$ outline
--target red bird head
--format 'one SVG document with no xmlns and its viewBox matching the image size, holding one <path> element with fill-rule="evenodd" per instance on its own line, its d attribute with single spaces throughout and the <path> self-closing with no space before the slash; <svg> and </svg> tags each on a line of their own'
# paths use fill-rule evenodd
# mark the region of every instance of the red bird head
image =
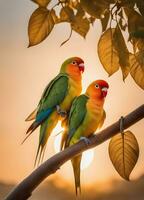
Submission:
<svg viewBox="0 0 144 200">
<path fill-rule="evenodd" d="M 91 97 L 95 98 L 104 99 L 107 95 L 107 93 L 109 86 L 107 82 L 103 80 L 97 80 L 93 82 L 92 82 L 87 89 L 86 93 Z"/>
<path fill-rule="evenodd" d="M 82 75 L 80 74 L 84 72 L 84 62 L 81 58 L 77 57 L 73 57 L 68 59 L 62 64 L 61 71 L 61 72 L 66 73 L 72 76 L 75 75 L 73 76 L 78 75 Z"/>
</svg>

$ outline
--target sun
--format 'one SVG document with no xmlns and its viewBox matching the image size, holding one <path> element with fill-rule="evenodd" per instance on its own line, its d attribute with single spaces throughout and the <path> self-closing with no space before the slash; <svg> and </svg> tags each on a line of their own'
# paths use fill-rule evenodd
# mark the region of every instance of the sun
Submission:
<svg viewBox="0 0 144 200">
<path fill-rule="evenodd" d="M 81 166 L 81 170 L 83 170 L 89 167 L 92 162 L 94 158 L 94 150 L 90 149 L 90 150 L 85 151 L 82 156 Z M 54 148 L 54 149 L 57 154 L 60 150 L 60 145 L 62 134 L 63 133 L 59 133 L 56 137 L 55 135 Z"/>
</svg>

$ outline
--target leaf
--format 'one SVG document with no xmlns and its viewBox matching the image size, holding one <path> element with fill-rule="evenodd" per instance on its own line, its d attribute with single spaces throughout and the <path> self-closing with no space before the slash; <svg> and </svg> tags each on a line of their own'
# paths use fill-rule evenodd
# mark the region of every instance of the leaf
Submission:
<svg viewBox="0 0 144 200">
<path fill-rule="evenodd" d="M 47 7 L 47 6 L 50 2 L 52 0 L 30 0 L 36 3 L 41 7 Z"/>
<path fill-rule="evenodd" d="M 112 138 L 109 144 L 109 155 L 113 165 L 121 177 L 127 180 L 129 180 L 129 177 L 134 167 L 137 162 L 139 155 L 139 148 L 138 143 L 133 133 L 129 131 L 127 131 L 122 134 L 118 134 Z"/>
<path fill-rule="evenodd" d="M 110 11 L 109 10 L 105 13 L 104 18 L 99 19 L 101 20 L 102 27 L 102 31 L 103 33 L 106 29 L 109 21 L 110 15 Z"/>
<path fill-rule="evenodd" d="M 109 8 L 110 2 L 105 0 L 100 0 L 102 1 L 96 0 L 91 0 L 90 2 L 86 0 L 80 0 L 80 2 L 83 8 L 87 13 L 93 17 L 95 17 L 100 19 L 102 15 L 106 14 L 105 13 Z"/>
<path fill-rule="evenodd" d="M 58 18 L 54 9 L 53 9 L 49 12 L 51 12 L 51 15 L 53 19 L 54 23 L 55 24 L 59 23 L 59 18 Z"/>
<path fill-rule="evenodd" d="M 39 7 L 41 8 L 36 9 L 31 16 L 30 19 L 28 27 L 29 43 L 29 47 L 32 46 L 36 45 L 43 41 L 50 33 L 52 30 L 54 26 L 54 21 L 52 16 L 51 15 L 51 11 L 50 11 L 45 8 Z"/>
<path fill-rule="evenodd" d="M 120 27 L 123 31 L 125 31 L 127 27 L 127 24 L 123 15 L 123 10 L 121 9 L 118 14 L 120 18 L 119 17 L 119 22 L 118 23 Z"/>
<path fill-rule="evenodd" d="M 127 16 L 128 20 L 128 27 L 129 35 L 129 39 L 133 45 L 136 52 L 137 48 L 140 50 L 144 49 L 144 44 L 143 40 L 144 36 L 144 17 L 139 14 L 139 13 L 132 9 L 126 8 L 124 10 Z"/>
<path fill-rule="evenodd" d="M 114 28 L 109 28 L 108 30 L 104 32 L 100 38 L 99 42 L 98 43 L 98 55 L 101 62 L 104 68 L 107 72 L 110 76 L 111 75 L 116 72 L 119 68 L 119 59 L 118 54 L 115 48 L 114 47 L 113 34 L 114 36 L 115 30 Z"/>
<path fill-rule="evenodd" d="M 119 59 L 119 63 L 122 71 L 123 76 L 123 80 L 125 80 L 125 79 L 129 73 L 130 70 L 129 65 L 129 52 L 127 46 L 126 46 L 124 38 L 120 29 L 118 25 L 117 25 L 116 29 L 114 33 L 114 37 L 113 35 L 115 48 L 117 50 Z"/>
<path fill-rule="evenodd" d="M 144 1 L 137 1 L 136 3 L 139 10 L 142 15 L 144 16 Z"/>
<path fill-rule="evenodd" d="M 67 7 L 63 7 L 60 12 L 60 22 L 71 22 L 73 20 L 74 16 L 74 12 L 73 11 L 70 7 L 66 6 Z"/>
<path fill-rule="evenodd" d="M 137 0 L 120 0 L 120 3 L 121 7 L 126 7 L 133 8 L 135 4 L 135 1 Z"/>
<path fill-rule="evenodd" d="M 90 23 L 88 19 L 85 17 L 85 13 L 82 8 L 81 6 L 78 6 L 76 15 L 75 16 L 72 22 L 71 21 L 71 26 L 72 30 L 73 30 L 79 34 L 83 37 L 85 38 L 88 32 L 90 27 Z"/>
<path fill-rule="evenodd" d="M 144 51 L 139 51 L 139 52 L 134 55 L 135 54 L 131 54 L 130 57 L 130 73 L 136 83 L 144 90 Z"/>
</svg>

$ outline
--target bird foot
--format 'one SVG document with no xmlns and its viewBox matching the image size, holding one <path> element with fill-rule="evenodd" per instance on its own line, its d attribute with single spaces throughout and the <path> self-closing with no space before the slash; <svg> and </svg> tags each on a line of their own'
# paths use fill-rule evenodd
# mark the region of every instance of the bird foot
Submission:
<svg viewBox="0 0 144 200">
<path fill-rule="evenodd" d="M 81 138 L 79 139 L 84 141 L 86 145 L 89 145 L 90 144 L 90 140 L 88 138 L 84 137 L 79 137 Z"/>
<path fill-rule="evenodd" d="M 66 117 L 67 113 L 64 109 L 63 111 L 59 105 L 57 105 L 56 108 L 58 114 L 62 117 Z"/>
</svg>

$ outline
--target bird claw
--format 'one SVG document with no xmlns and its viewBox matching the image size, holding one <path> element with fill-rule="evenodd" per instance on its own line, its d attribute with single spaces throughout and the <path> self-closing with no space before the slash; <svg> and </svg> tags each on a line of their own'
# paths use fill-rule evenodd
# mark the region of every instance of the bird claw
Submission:
<svg viewBox="0 0 144 200">
<path fill-rule="evenodd" d="M 79 139 L 84 141 L 86 145 L 89 145 L 90 144 L 90 140 L 88 138 L 84 137 L 79 137 L 81 138 Z"/>
<path fill-rule="evenodd" d="M 66 117 L 67 113 L 66 111 L 62 110 L 60 106 L 58 105 L 57 104 L 56 109 L 58 114 L 62 117 Z"/>
<path fill-rule="evenodd" d="M 120 121 L 120 133 L 123 133 L 124 131 L 124 117 L 122 115 L 119 121 Z"/>
</svg>

